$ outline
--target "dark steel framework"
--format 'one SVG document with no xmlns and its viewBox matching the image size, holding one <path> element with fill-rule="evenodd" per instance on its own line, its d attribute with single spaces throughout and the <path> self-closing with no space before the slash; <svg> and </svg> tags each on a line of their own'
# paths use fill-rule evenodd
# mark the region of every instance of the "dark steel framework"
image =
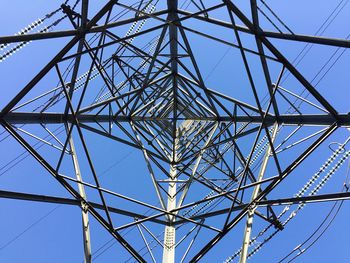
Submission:
<svg viewBox="0 0 350 263">
<path fill-rule="evenodd" d="M 151 12 L 147 11 L 153 1 L 141 1 L 133 4 L 112 0 L 92 17 L 88 17 L 89 0 L 82 0 L 80 12 L 72 10 L 69 6 L 63 4 L 62 9 L 75 29 L 63 31 L 0 37 L 0 44 L 68 37 L 72 38 L 57 54 L 0 112 L 1 125 L 72 195 L 72 199 L 0 190 L 0 197 L 81 206 L 84 228 L 85 261 L 91 262 L 90 234 L 88 224 L 89 216 L 94 217 L 138 262 L 147 262 L 133 245 L 120 234 L 121 229 L 137 227 L 153 259 L 152 252 L 141 229 L 147 229 L 144 223 L 152 223 L 172 230 L 173 237 L 165 235 L 164 250 L 175 250 L 175 229 L 186 224 L 193 226 L 194 241 L 199 231 L 205 229 L 214 233 L 188 261 L 197 262 L 243 219 L 251 220 L 255 215 L 278 228 L 283 229 L 272 206 L 278 205 L 349 199 L 349 193 L 335 193 L 322 195 L 276 199 L 267 199 L 268 195 L 287 177 L 336 130 L 350 125 L 350 115 L 339 113 L 272 43 L 271 39 L 305 42 L 329 46 L 350 48 L 350 40 L 265 31 L 261 28 L 256 0 L 251 0 L 251 18 L 244 14 L 233 1 L 193 1 L 199 10 L 195 12 L 179 8 L 176 0 L 169 0 L 163 10 Z M 85 137 L 87 131 L 138 149 L 143 153 L 159 203 L 155 205 L 120 194 L 100 185 Z M 216 41 L 240 51 L 242 66 L 246 72 L 255 103 L 246 103 L 207 87 L 188 37 L 189 33 Z M 285 161 L 279 154 L 279 132 L 282 127 L 311 127 L 315 127 L 319 130 L 311 136 L 313 140 L 293 160 Z M 60 154 L 55 162 L 39 153 L 28 138 L 39 140 L 44 143 L 53 146 L 48 140 L 25 131 L 22 125 L 40 125 L 59 146 Z M 185 25 L 188 20 L 212 25 L 230 30 L 235 41 L 230 42 Z M 55 90 L 28 100 L 29 95 L 46 75 L 53 72 L 60 83 Z M 307 90 L 313 100 L 304 98 L 280 86 L 281 79 L 287 71 Z M 91 76 L 98 75 L 104 83 L 107 95 L 88 105 L 84 105 L 84 99 L 92 93 Z M 122 209 L 108 203 L 106 195 L 113 196 L 152 210 L 155 214 L 150 216 L 138 211 Z M 75 141 L 79 141 L 93 177 L 92 183 L 83 180 L 75 148 Z M 138 32 L 121 37 L 112 30 L 141 21 L 150 21 L 151 26 Z M 132 43 L 132 39 L 142 39 L 146 34 L 157 35 L 152 53 Z M 257 83 L 254 79 L 254 72 L 247 55 L 258 56 L 264 77 L 264 83 Z M 256 171 L 251 164 L 262 137 L 267 141 L 262 162 Z M 66 155 L 70 156 L 74 165 L 74 175 L 64 175 L 60 169 Z M 224 200 L 220 209 L 195 213 L 190 212 L 218 200 Z M 116 8 L 124 9 L 133 14 L 129 18 L 112 21 L 111 17 Z M 80 70 L 83 59 L 90 60 L 85 82 L 78 87 Z M 296 107 L 288 95 L 308 105 L 317 113 L 304 112 Z M 131 223 L 118 226 L 110 214 L 118 214 L 131 218 Z M 66 133 L 62 140 L 54 135 L 49 125 L 64 126 Z M 242 34 L 250 35 L 255 42 L 256 50 L 245 47 L 241 38 Z M 194 184 L 212 191 L 210 195 L 203 198 L 196 197 Z M 49 96 L 41 110 L 21 110 Z M 281 67 L 280 73 L 274 83 L 270 67 L 271 61 Z M 206 174 L 211 168 L 225 178 L 225 184 L 219 186 L 217 178 Z M 99 201 L 90 201 L 85 192 L 86 188 L 95 190 L 99 196 Z M 227 21 L 216 19 L 210 14 L 218 10 L 226 10 Z M 265 86 L 269 97 L 266 104 L 258 90 Z M 247 223 L 243 247 L 249 245 L 250 229 Z M 121 84 L 116 84 L 114 75 L 117 70 L 123 75 Z M 220 216 L 220 227 L 210 223 L 210 218 Z M 63 69 L 70 61 L 72 66 L 68 78 Z M 281 99 L 294 112 L 285 114 Z M 170 253 L 163 257 L 163 262 L 175 262 Z M 90 35 L 96 36 L 97 44 L 93 45 L 87 40 Z M 248 141 L 239 142 L 249 137 L 249 151 L 244 150 Z M 192 241 L 185 252 L 185 258 L 192 245 Z M 192 193 L 191 201 L 186 201 L 187 196 Z M 240 262 L 245 262 L 244 250 Z M 139 59 L 140 63 L 135 63 L 133 59 Z"/>
</svg>

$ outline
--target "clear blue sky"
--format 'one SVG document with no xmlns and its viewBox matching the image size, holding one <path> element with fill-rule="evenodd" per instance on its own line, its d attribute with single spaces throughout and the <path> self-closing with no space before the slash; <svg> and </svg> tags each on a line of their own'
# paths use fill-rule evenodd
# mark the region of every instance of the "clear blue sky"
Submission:
<svg viewBox="0 0 350 263">
<path fill-rule="evenodd" d="M 83 262 L 83 253 L 80 210 L 75 207 L 0 199 L 0 262 L 18 263 L 23 262 Z M 101 177 L 101 184 L 115 191 L 155 203 L 155 196 L 151 189 L 151 181 L 141 152 L 120 144 L 86 133 L 86 139 L 91 150 L 97 172 Z M 250 103 L 252 98 L 244 87 L 247 83 L 237 49 L 229 49 L 225 46 L 189 34 L 189 39 L 198 59 L 198 63 L 208 87 Z M 295 33 L 313 35 L 336 6 L 341 2 L 345 6 L 323 35 L 338 38 L 346 38 L 349 33 L 350 4 L 344 1 L 309 0 L 285 1 L 265 0 L 290 28 Z M 25 151 L 14 139 L 9 138 L 0 143 L 0 189 L 14 191 L 69 197 L 64 189 L 30 156 L 8 170 L 3 165 Z M 35 75 L 64 45 L 70 39 L 66 38 L 58 40 L 37 41 L 28 45 L 0 64 L 0 87 L 1 91 L 0 104 L 1 108 L 31 80 Z M 252 258 L 251 262 L 276 262 L 310 235 L 327 214 L 332 204 L 310 204 L 280 233 L 267 244 L 257 255 Z M 304 255 L 295 262 L 348 262 L 348 249 L 350 229 L 348 222 L 350 203 L 345 204 L 329 229 L 317 243 Z M 60 6 L 61 1 L 38 1 L 2 0 L 0 11 L 0 36 L 11 35 Z M 339 112 L 349 112 L 349 78 L 350 54 L 346 51 L 317 86 L 317 90 L 333 104 Z M 342 142 L 349 136 L 349 132 L 344 129 L 338 131 L 298 169 L 293 174 L 272 196 L 277 198 L 291 196 L 315 173 L 331 153 L 328 144 L 332 142 Z M 337 48 L 333 47 L 314 46 L 297 67 L 310 82 Z M 228 235 L 204 258 L 202 262 L 222 262 L 239 248 L 243 234 L 241 227 Z M 94 219 L 91 219 L 92 250 L 95 255 L 100 254 L 99 248 L 112 238 Z M 127 253 L 118 245 L 111 243 L 110 247 L 93 262 L 124 262 L 128 257 Z M 291 62 L 303 48 L 305 43 L 271 40 Z M 321 192 L 325 193 L 340 190 L 345 179 L 347 161 Z M 197 29 L 235 42 L 233 32 L 220 29 L 204 24 Z M 32 93 L 28 95 L 28 99 L 57 85 L 57 79 L 49 74 Z M 301 86 L 291 76 L 282 84 L 295 92 L 300 92 Z M 90 18 L 106 1 L 90 0 Z M 52 160 L 57 156 L 57 151 L 43 148 L 39 151 Z M 239 5 L 248 17 L 250 15 L 248 1 L 239 1 Z M 92 178 L 86 166 L 87 162 L 83 160 L 82 171 L 86 176 L 86 182 Z M 248 47 L 253 47 L 252 38 L 242 34 L 243 43 Z M 276 79 L 279 68 L 276 64 L 271 64 L 272 80 Z M 64 20 L 55 30 L 71 29 L 71 25 Z M 261 17 L 261 23 L 266 30 L 274 30 L 273 26 Z M 214 16 L 227 21 L 227 14 L 221 11 Z M 265 225 L 258 219 L 253 235 Z M 127 27 L 122 27 L 116 31 L 121 37 L 127 32 Z M 249 56 L 250 63 L 258 68 L 258 61 Z M 263 82 L 262 75 L 255 75 L 258 84 Z M 126 235 L 128 240 L 134 240 L 133 233 Z M 127 203 L 115 203 L 119 207 L 127 207 Z M 304 129 L 304 136 L 315 130 Z M 38 131 L 38 127 L 30 126 L 32 132 Z M 289 152 L 285 156 L 286 164 L 292 156 L 288 156 Z M 94 196 L 93 192 L 88 191 L 87 195 Z M 137 246 L 142 244 L 138 236 Z M 124 219 L 115 218 L 125 224 Z M 1 134 L 0 139 L 4 138 L 7 134 Z M 263 96 L 266 90 L 258 94 Z M 274 171 L 274 167 L 270 167 L 270 172 Z M 300 151 L 307 146 L 300 146 Z M 78 152 L 82 150 L 79 143 Z M 280 212 L 283 208 L 275 208 Z M 187 25 L 193 25 L 190 20 Z"/>
</svg>

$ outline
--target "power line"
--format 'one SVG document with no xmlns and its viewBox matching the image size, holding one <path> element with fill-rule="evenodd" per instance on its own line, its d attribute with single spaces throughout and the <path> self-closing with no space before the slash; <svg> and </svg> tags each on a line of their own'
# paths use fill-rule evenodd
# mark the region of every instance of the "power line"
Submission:
<svg viewBox="0 0 350 263">
<path fill-rule="evenodd" d="M 303 254 L 315 244 L 325 233 L 334 221 L 337 216 L 338 215 L 343 204 L 344 200 L 340 201 L 336 201 L 324 219 L 321 223 L 313 232 L 313 233 L 300 244 L 284 257 L 278 262 L 280 263 L 288 259 L 295 252 L 299 252 L 295 256 L 288 261 L 288 263 L 293 261 Z M 348 192 L 349 188 L 350 161 L 349 159 L 347 169 L 345 177 L 345 181 L 344 185 L 341 190 L 341 192 Z M 315 235 L 316 237 L 307 247 L 303 248 L 304 245 L 311 240 Z M 327 224 L 327 220 L 329 219 L 333 212 L 335 212 L 334 213 L 332 217 Z M 326 225 L 322 231 L 322 227 L 325 225 L 326 223 Z"/>
</svg>

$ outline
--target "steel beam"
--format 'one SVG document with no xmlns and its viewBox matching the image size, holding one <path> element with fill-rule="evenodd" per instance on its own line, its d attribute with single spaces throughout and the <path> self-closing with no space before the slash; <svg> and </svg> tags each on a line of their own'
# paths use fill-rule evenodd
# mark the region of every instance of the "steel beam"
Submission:
<svg viewBox="0 0 350 263">
<path fill-rule="evenodd" d="M 65 30 L 52 32 L 38 33 L 25 34 L 21 35 L 7 36 L 0 36 L 0 44 L 5 44 L 30 41 L 50 39 L 68 37 L 75 37 L 81 35 L 82 33 L 86 34 L 93 33 L 100 33 L 104 32 L 108 29 L 129 24 L 134 22 L 141 21 L 145 19 L 149 19 L 151 17 L 148 15 L 140 15 L 142 16 L 137 16 L 129 19 L 125 19 L 120 21 L 112 22 L 102 26 L 94 26 L 89 29 L 85 29 L 84 31 L 78 30 L 72 29 L 74 30 Z M 167 10 L 163 10 L 154 13 L 153 16 L 159 16 L 167 13 Z"/>
<path fill-rule="evenodd" d="M 78 200 L 84 200 L 81 196 L 67 181 L 63 179 L 53 167 L 27 142 L 12 128 L 12 126 L 3 120 L 1 120 L 1 125 L 10 133 L 12 137 L 20 143 L 51 175 L 75 198 Z M 94 208 L 85 200 L 89 210 L 90 214 L 95 217 L 102 226 L 122 245 L 134 258 L 141 262 L 146 262 L 140 254 L 118 233 L 113 230 L 110 225 L 100 214 L 96 212 Z"/>
<path fill-rule="evenodd" d="M 81 205 L 82 215 L 82 224 L 84 247 L 84 262 L 87 263 L 91 263 L 92 261 L 90 232 L 90 228 L 88 211 L 87 207 L 84 202 L 81 202 L 80 207 Z M 77 181 L 81 182 L 82 180 L 81 172 L 77 156 L 73 139 L 67 128 L 67 133 L 69 137 L 69 143 L 71 154 L 71 156 L 76 176 Z M 80 183 L 78 183 L 78 189 L 80 194 L 83 198 L 87 200 L 87 198 L 84 185 Z"/>
<path fill-rule="evenodd" d="M 313 125 L 328 126 L 335 123 L 339 126 L 350 126 L 350 114 L 338 114 L 336 120 L 333 116 L 326 114 L 292 115 L 282 114 L 277 117 L 271 116 L 266 116 L 265 123 L 270 125 L 276 122 L 279 124 L 292 125 Z M 47 113 L 19 112 L 10 112 L 2 118 L 7 122 L 12 124 L 39 123 L 70 123 L 74 122 L 74 116 L 69 113 L 66 117 L 61 113 Z M 76 116 L 80 123 L 110 122 L 111 121 L 117 122 L 144 121 L 163 121 L 167 120 L 171 122 L 171 118 L 167 117 L 162 117 L 122 116 L 123 115 L 116 116 L 112 116 L 104 114 L 99 115 L 89 114 L 81 114 Z M 208 121 L 231 122 L 241 122 L 262 123 L 264 117 L 260 116 L 253 116 L 241 115 L 239 116 L 201 117 L 194 116 L 183 118 L 178 118 L 179 120 Z"/>
<path fill-rule="evenodd" d="M 178 6 L 178 0 L 167 0 L 167 4 L 168 14 L 167 19 L 170 23 L 169 28 L 169 41 L 170 49 L 172 88 L 173 95 L 172 96 L 173 111 L 172 134 L 172 163 L 170 166 L 170 176 L 171 182 L 168 183 L 168 190 L 167 211 L 170 211 L 176 208 L 177 178 L 177 166 L 174 164 L 177 160 L 177 153 L 179 146 L 177 123 L 177 116 L 178 104 L 177 102 L 178 98 L 177 94 L 178 90 L 178 83 L 177 79 L 178 71 L 178 28 L 174 21 L 178 18 L 177 12 Z M 168 215 L 167 217 L 168 224 L 164 230 L 163 253 L 162 263 L 174 263 L 175 261 L 176 229 L 173 223 L 177 219 L 173 216 Z"/>
<path fill-rule="evenodd" d="M 176 228 L 173 223 L 175 221 L 175 217 L 172 215 L 167 215 L 167 218 L 168 224 L 165 228 L 164 232 L 163 251 L 163 258 L 162 262 L 165 263 L 174 263 L 175 261 L 175 256 L 176 234 Z M 175 165 L 171 165 L 170 169 L 170 173 L 171 179 L 175 181 L 168 184 L 168 192 L 167 211 L 170 211 L 176 208 L 176 194 L 177 184 L 176 180 L 177 173 L 177 169 Z"/>
<path fill-rule="evenodd" d="M 3 198 L 15 200 L 29 201 L 56 204 L 69 205 L 81 207 L 81 201 L 76 199 L 66 198 L 53 196 L 34 194 L 19 192 L 0 190 L 0 198 Z M 112 213 L 114 213 L 130 217 L 130 218 L 134 218 L 143 219 L 148 217 L 141 214 L 135 213 L 125 210 L 120 209 L 113 207 L 108 206 L 108 210 Z M 100 204 L 93 202 L 87 202 L 92 207 L 100 210 L 104 210 L 104 206 Z M 164 225 L 168 224 L 164 221 L 156 218 L 150 218 L 149 221 L 159 224 Z"/>
<path fill-rule="evenodd" d="M 88 0 L 83 0 L 81 15 L 72 11 L 67 13 L 76 30 L 0 37 L 0 44 L 66 37 L 72 37 L 66 46 L 0 111 L 0 123 L 75 199 L 12 192 L 0 190 L 0 198 L 8 198 L 79 206 L 82 210 L 85 262 L 91 262 L 91 255 L 88 214 L 96 218 L 107 231 L 139 262 L 145 262 L 141 254 L 123 238 L 119 230 L 136 226 L 154 262 L 153 252 L 140 227 L 143 222 L 153 222 L 164 226 L 163 253 L 163 263 L 175 263 L 175 247 L 185 239 L 186 235 L 176 243 L 176 229 L 185 223 L 197 224 L 194 229 L 201 226 L 218 232 L 189 262 L 197 262 L 243 218 L 247 216 L 246 226 L 241 257 L 241 263 L 246 262 L 254 214 L 259 216 L 278 227 L 276 217 L 270 206 L 342 200 L 350 199 L 350 193 L 340 193 L 312 196 L 266 200 L 267 195 L 330 135 L 338 126 L 350 126 L 350 114 L 340 114 L 270 42 L 271 38 L 342 47 L 350 47 L 350 40 L 289 34 L 265 31 L 259 26 L 256 0 L 251 0 L 252 16 L 247 18 L 231 0 L 222 0 L 221 4 L 206 8 L 201 0 L 200 6 L 193 2 L 200 11 L 192 13 L 178 9 L 178 0 L 167 0 L 167 9 L 149 13 L 140 7 L 145 3 L 140 0 L 139 9 L 110 0 L 96 15 L 92 20 L 88 20 Z M 142 150 L 163 208 L 147 204 L 132 198 L 101 188 L 82 132 L 82 128 Z M 206 87 L 185 32 L 186 30 L 240 49 L 254 95 L 256 107 L 236 100 Z M 302 102 L 306 102 L 326 113 L 304 115 L 296 109 L 299 115 L 280 114 L 274 97 L 276 90 L 272 84 L 266 58 L 280 62 L 283 66 L 281 77 L 285 67 L 317 99 L 321 107 L 298 97 Z M 56 169 L 28 142 L 17 133 L 18 124 L 63 124 L 67 129 L 67 137 Z M 273 144 L 278 125 L 309 126 L 326 126 L 304 140 L 323 133 L 299 156 L 282 171 Z M 55 90 L 59 91 L 54 100 L 65 93 L 67 103 L 64 112 L 46 112 L 54 104 L 48 103 L 41 112 L 15 112 L 20 108 L 48 95 L 51 91 L 18 105 L 46 74 L 55 67 L 62 83 Z M 213 36 L 182 26 L 180 22 L 191 18 L 197 19 L 234 30 L 239 46 Z M 80 109 L 91 73 L 95 68 L 113 97 Z M 247 51 L 259 56 L 271 100 L 267 110 L 263 109 L 246 55 Z M 107 193 L 150 208 L 161 213 L 149 216 L 107 206 L 103 195 Z M 77 128 L 80 139 L 96 185 L 86 183 L 82 179 L 71 133 L 73 126 Z M 73 108 L 71 101 L 79 71 L 80 59 L 85 54 L 89 55 L 92 61 L 85 85 L 77 107 Z M 179 211 L 183 209 L 196 206 L 223 197 L 233 200 L 231 208 L 212 211 L 201 211 L 185 218 Z M 219 194 L 188 204 L 182 205 L 193 179 Z M 262 129 L 265 129 L 269 145 L 256 178 L 250 168 Z M 108 29 L 138 22 L 142 23 L 149 18 L 158 23 L 151 27 L 120 38 Z M 160 28 L 161 33 L 155 48 L 150 54 L 132 45 L 133 38 L 152 33 Z M 236 165 L 227 171 L 215 162 L 220 159 L 229 168 L 219 148 L 228 144 L 234 148 L 234 163 L 238 157 L 245 169 L 236 176 Z M 204 173 L 197 172 L 197 168 L 204 163 L 217 169 L 232 180 L 229 185 L 222 187 Z M 246 160 L 234 140 L 252 133 L 256 136 L 249 155 Z M 59 170 L 63 155 L 70 150 L 75 172 L 75 178 L 60 174 Z M 120 84 L 130 84 L 130 92 L 120 92 L 114 84 L 114 63 L 119 66 L 126 80 Z M 109 22 L 115 4 L 136 14 L 133 18 Z M 58 68 L 59 62 L 75 59 L 69 83 L 65 83 Z M 244 48 L 240 40 L 240 31 L 252 35 L 256 38 L 257 52 Z M 209 17 L 209 12 L 225 6 L 229 9 L 230 23 Z M 206 218 L 227 214 L 225 225 L 220 230 L 204 223 Z M 115 213 L 135 218 L 132 222 L 115 228 L 109 213 Z M 274 158 L 279 175 L 263 179 L 270 155 Z M 131 57 L 143 58 L 143 65 L 136 70 L 127 59 L 123 60 L 124 51 L 133 53 Z M 87 200 L 84 187 L 89 187 L 100 194 L 101 203 L 92 203 Z M 179 132 L 183 124 L 197 121 L 202 127 L 194 127 L 186 136 Z M 91 47 L 85 40 L 85 35 L 99 32 L 100 42 Z M 104 48 L 113 45 L 119 46 L 113 56 L 103 61 Z M 114 122 L 126 134 L 127 140 L 111 134 Z M 151 160 L 167 179 L 158 181 L 151 166 Z M 251 201 L 243 202 L 244 191 L 250 187 L 252 192 Z M 266 216 L 256 208 L 266 206 L 269 212 Z M 95 209 L 105 211 L 108 220 L 104 219 Z M 184 57 L 188 57 L 193 68 L 187 68 Z M 152 151 L 144 147 L 143 140 L 153 146 Z M 112 61 L 112 78 L 106 71 Z M 167 204 L 163 199 L 160 188 L 167 194 Z M 130 124 L 136 136 L 131 134 L 125 124 Z M 234 113 L 225 105 L 224 100 L 234 107 Z M 160 185 L 160 181 L 169 183 L 167 190 Z M 275 129 L 271 138 L 268 128 L 273 125 Z M 96 24 L 106 15 L 105 25 Z M 234 22 L 236 16 L 243 22 L 243 26 Z M 117 103 L 117 112 L 112 112 L 112 103 Z M 189 176 L 189 180 L 178 180 L 181 175 Z M 182 76 L 179 70 L 184 70 L 190 77 Z M 109 114 L 99 114 L 109 106 Z M 270 50 L 271 56 L 265 56 L 265 48 Z M 105 129 L 101 123 L 109 123 L 109 129 Z M 192 240 L 183 258 L 183 261 L 192 245 Z M 186 54 L 179 54 L 179 44 Z M 170 58 L 163 63 L 159 56 Z M 235 130 L 234 136 L 229 130 L 233 125 Z M 243 113 L 237 116 L 237 108 L 241 109 Z M 68 180 L 78 185 L 76 190 Z M 221 155 L 213 159 L 210 154 Z M 76 52 L 69 52 L 77 45 Z M 272 104 L 274 112 L 268 112 Z M 231 211 L 237 211 L 231 219 Z M 106 38 L 112 38 L 111 42 L 106 42 Z M 249 175 L 251 183 L 246 182 Z M 206 94 L 205 98 L 198 89 Z M 182 192 L 181 198 L 175 197 Z M 170 170 L 164 167 L 168 163 Z M 183 43 L 177 39 L 181 36 Z M 165 163 L 157 162 L 157 158 Z M 163 77 L 155 78 L 164 73 Z M 238 132 L 236 127 L 241 124 Z M 192 169 L 191 173 L 185 169 Z"/>
<path fill-rule="evenodd" d="M 254 207 L 250 208 L 247 214 L 247 218 L 245 228 L 241 253 L 240 258 L 240 263 L 246 263 L 248 255 L 248 249 L 249 247 L 251 234 L 253 225 L 254 213 L 257 207 Z M 266 150 L 264 158 L 262 163 L 260 167 L 259 176 L 258 174 L 257 182 L 261 182 L 263 180 L 269 159 L 272 152 L 272 145 L 269 145 L 268 149 Z M 251 198 L 251 203 L 255 200 L 259 193 L 261 189 L 261 185 L 259 184 L 254 187 L 254 189 Z M 276 136 L 278 129 L 278 125 L 275 125 L 273 130 L 272 139 L 271 137 L 272 143 L 273 143 L 276 137 Z"/>
<path fill-rule="evenodd" d="M 203 21 L 214 24 L 220 26 L 232 29 L 236 28 L 238 31 L 251 34 L 258 34 L 265 37 L 294 41 L 324 45 L 333 46 L 339 47 L 350 48 L 350 40 L 346 39 L 334 38 L 325 37 L 321 36 L 315 36 L 296 34 L 291 34 L 269 31 L 262 30 L 258 33 L 250 28 L 240 25 L 233 25 L 229 22 L 217 19 L 210 17 L 206 17 L 201 14 L 192 13 L 188 11 L 179 9 L 178 13 Z"/>
<path fill-rule="evenodd" d="M 335 117 L 339 114 L 335 109 L 315 88 L 294 66 L 287 58 L 283 56 L 281 52 L 277 49 L 275 47 L 265 36 L 260 33 L 264 31 L 259 26 L 255 26 L 245 15 L 232 1 L 226 0 L 221 0 L 227 4 L 227 8 L 239 18 L 255 35 L 270 51 L 270 52 L 276 56 L 276 57 L 304 87 L 318 100 L 327 111 Z"/>
<path fill-rule="evenodd" d="M 263 200 L 256 203 L 256 205 L 261 207 L 265 206 L 288 205 L 306 203 L 312 203 L 325 202 L 336 201 L 349 200 L 350 198 L 350 192 L 337 192 L 339 193 L 324 194 L 320 195 L 306 196 L 298 197 L 286 198 L 270 200 Z"/>
<path fill-rule="evenodd" d="M 61 59 L 78 43 L 81 38 L 81 34 L 76 36 L 59 52 L 57 54 L 28 84 L 6 105 L 0 113 L 0 118 L 11 110 L 25 95 L 29 93 L 32 88 L 58 63 L 60 59 Z M 115 1 L 109 1 L 89 22 L 86 26 L 86 29 L 90 29 L 110 9 L 113 5 Z"/>
<path fill-rule="evenodd" d="M 322 134 L 320 138 L 307 148 L 299 157 L 295 159 L 293 163 L 287 167 L 279 177 L 271 182 L 264 190 L 260 192 L 254 202 L 259 202 L 265 197 L 293 171 L 323 142 L 338 128 L 334 125 L 332 125 Z M 222 232 L 218 234 L 207 243 L 189 262 L 194 263 L 192 262 L 197 262 L 216 244 L 232 229 L 236 226 L 247 213 L 249 209 L 249 205 L 248 205 L 238 213 L 235 218 L 231 220 L 227 226 Z"/>
</svg>

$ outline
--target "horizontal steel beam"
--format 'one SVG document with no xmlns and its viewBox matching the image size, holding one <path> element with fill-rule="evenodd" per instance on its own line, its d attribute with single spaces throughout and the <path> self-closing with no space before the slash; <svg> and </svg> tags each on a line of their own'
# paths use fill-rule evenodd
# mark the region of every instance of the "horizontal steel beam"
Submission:
<svg viewBox="0 0 350 263">
<path fill-rule="evenodd" d="M 79 35 L 79 31 L 75 30 L 65 30 L 63 31 L 47 32 L 18 35 L 8 36 L 1 36 L 0 39 L 0 44 L 6 44 L 20 42 L 24 42 L 36 40 L 48 39 L 66 37 L 70 37 Z"/>
<path fill-rule="evenodd" d="M 81 201 L 74 199 L 51 196 L 17 192 L 0 190 L 0 198 L 4 198 L 17 200 L 32 201 L 39 202 L 52 203 L 66 205 L 71 205 L 81 207 Z M 147 216 L 125 210 L 120 209 L 108 206 L 108 210 L 113 213 L 115 213 L 129 217 L 142 219 L 147 218 Z M 104 209 L 104 206 L 100 204 L 92 202 L 88 202 L 91 206 L 97 209 Z M 156 218 L 150 218 L 148 220 L 159 224 L 166 225 L 166 222 Z"/>
<path fill-rule="evenodd" d="M 316 44 L 334 46 L 339 47 L 350 48 L 350 40 L 346 39 L 331 38 L 327 37 L 318 36 L 314 36 L 295 34 L 289 34 L 276 32 L 264 31 L 259 34 L 261 34 L 266 37 L 279 39 L 286 40 L 296 41 Z"/>
<path fill-rule="evenodd" d="M 337 192 L 339 193 L 326 194 L 310 196 L 297 197 L 287 198 L 272 200 L 264 200 L 257 202 L 257 206 L 261 206 L 282 205 L 287 205 L 305 203 L 327 202 L 332 201 L 349 200 L 350 198 L 350 192 Z"/>
<path fill-rule="evenodd" d="M 206 17 L 200 14 L 196 14 L 185 10 L 178 10 L 178 13 L 192 17 L 199 20 L 214 24 L 220 26 L 232 29 L 236 29 L 241 32 L 252 34 L 257 34 L 261 35 L 265 37 L 272 38 L 302 42 L 309 43 L 339 47 L 350 48 L 350 40 L 346 39 L 332 38 L 320 36 L 315 36 L 295 34 L 289 34 L 277 32 L 269 31 L 262 30 L 258 32 L 255 32 L 247 27 L 239 25 L 232 25 L 232 23 L 226 21 L 220 20 L 210 17 Z"/>
<path fill-rule="evenodd" d="M 324 194 L 320 195 L 308 196 L 296 197 L 279 199 L 271 200 L 262 200 L 254 204 L 259 207 L 269 206 L 284 205 L 288 205 L 306 203 L 330 202 L 333 201 L 350 200 L 350 192 L 337 192 L 339 193 Z M 206 213 L 201 214 L 191 217 L 192 220 L 196 220 L 211 217 L 228 213 L 229 208 L 224 208 L 226 209 L 217 210 Z M 248 206 L 248 204 L 241 204 L 234 207 L 233 211 L 239 211 Z M 175 223 L 180 224 L 184 223 L 184 220 L 180 220 Z M 262 214 L 257 214 L 262 217 L 266 220 Z"/>
<path fill-rule="evenodd" d="M 277 121 L 279 124 L 292 125 L 315 125 L 328 126 L 335 123 L 339 126 L 350 126 L 350 114 L 341 114 L 337 115 L 337 121 L 333 116 L 325 114 L 312 114 L 310 115 L 280 115 L 277 119 L 273 116 L 267 116 L 265 123 L 268 124 L 272 124 Z M 64 123 L 68 122 L 71 123 L 75 121 L 74 117 L 70 114 L 66 115 L 62 113 L 44 113 L 22 112 L 10 112 L 3 117 L 7 122 L 12 124 L 41 123 Z M 77 116 L 78 121 L 82 123 L 105 122 L 154 121 L 164 121 L 168 120 L 172 122 L 172 118 L 160 117 L 142 117 L 136 116 L 132 117 L 126 116 L 112 116 L 103 114 L 99 115 L 87 114 L 81 114 Z M 236 116 L 206 117 L 199 116 L 197 117 L 179 118 L 179 120 L 209 121 L 232 122 L 243 122 L 262 123 L 262 116 L 250 116 L 244 115 L 242 116 Z"/>
<path fill-rule="evenodd" d="M 122 20 L 122 21 L 113 22 L 103 26 L 95 26 L 90 29 L 83 32 L 76 30 L 69 30 L 50 32 L 36 33 L 19 35 L 7 36 L 0 36 L 0 44 L 7 44 L 12 43 L 29 41 L 76 36 L 81 34 L 96 33 L 103 32 L 107 29 L 131 23 L 137 21 L 150 18 L 152 16 L 146 15 L 142 15 L 134 18 Z M 290 34 L 268 31 L 263 31 L 258 33 L 266 37 L 287 40 L 298 41 L 302 42 L 341 47 L 350 48 L 350 40 L 345 39 L 331 38 L 319 36 L 314 36 L 295 34 Z M 178 10 L 178 13 L 184 15 L 215 24 L 221 26 L 234 29 L 234 27 L 231 23 L 224 21 L 218 20 L 213 18 L 205 17 L 199 14 L 192 13 L 184 10 Z M 236 25 L 236 30 L 247 33 L 254 34 L 250 29 L 243 26 Z M 156 17 L 161 15 L 167 13 L 167 10 L 162 10 L 151 15 L 154 17 Z"/>
<path fill-rule="evenodd" d="M 68 30 L 49 32 L 35 33 L 18 35 L 8 36 L 0 36 L 0 44 L 6 44 L 20 42 L 26 42 L 28 41 L 39 40 L 57 38 L 77 36 L 92 33 L 98 33 L 103 32 L 107 29 L 120 26 L 127 25 L 134 22 L 150 18 L 150 15 L 141 15 L 143 16 L 138 16 L 131 18 L 119 21 L 109 23 L 105 25 L 99 26 L 94 26 L 84 31 L 80 30 Z M 153 16 L 158 16 L 167 13 L 167 10 L 161 10 L 161 11 L 153 13 Z"/>
</svg>

